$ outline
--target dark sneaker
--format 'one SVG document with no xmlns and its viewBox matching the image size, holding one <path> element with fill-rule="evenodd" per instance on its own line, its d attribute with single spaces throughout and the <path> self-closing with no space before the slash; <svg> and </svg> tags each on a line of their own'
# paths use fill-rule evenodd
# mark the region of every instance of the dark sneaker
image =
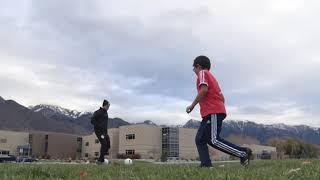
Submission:
<svg viewBox="0 0 320 180">
<path fill-rule="evenodd" d="M 96 165 L 103 165 L 104 163 L 104 159 L 101 159 L 99 158 L 96 163 L 98 164 Z"/>
<path fill-rule="evenodd" d="M 250 148 L 246 148 L 246 156 L 241 158 L 240 159 L 241 165 L 245 167 L 247 167 L 249 165 L 251 157 L 252 157 L 252 150 Z"/>
<path fill-rule="evenodd" d="M 201 165 L 198 167 L 203 168 L 213 168 L 213 166 L 211 165 Z"/>
</svg>

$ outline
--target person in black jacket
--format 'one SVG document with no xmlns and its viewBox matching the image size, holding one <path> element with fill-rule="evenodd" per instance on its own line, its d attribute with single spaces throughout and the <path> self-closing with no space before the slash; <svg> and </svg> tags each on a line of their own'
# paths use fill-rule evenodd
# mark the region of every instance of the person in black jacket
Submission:
<svg viewBox="0 0 320 180">
<path fill-rule="evenodd" d="M 110 105 L 110 103 L 106 100 L 104 100 L 102 106 L 99 110 L 95 111 L 91 119 L 91 122 L 94 126 L 94 130 L 97 137 L 101 145 L 100 153 L 100 157 L 98 159 L 98 163 L 103 163 L 104 161 L 104 156 L 109 154 L 108 152 L 110 148 L 110 139 L 107 132 L 108 126 L 108 112 Z"/>
</svg>

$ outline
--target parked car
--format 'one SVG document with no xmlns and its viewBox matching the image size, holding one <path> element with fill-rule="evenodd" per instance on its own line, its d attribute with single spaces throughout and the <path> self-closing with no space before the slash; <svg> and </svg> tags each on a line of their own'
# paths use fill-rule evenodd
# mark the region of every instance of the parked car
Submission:
<svg viewBox="0 0 320 180">
<path fill-rule="evenodd" d="M 0 158 L 0 163 L 7 162 L 15 162 L 16 161 L 16 157 L 12 155 L 1 155 Z"/>
<path fill-rule="evenodd" d="M 33 162 L 37 161 L 37 160 L 31 157 L 25 156 L 20 156 L 16 158 L 16 162 Z"/>
</svg>

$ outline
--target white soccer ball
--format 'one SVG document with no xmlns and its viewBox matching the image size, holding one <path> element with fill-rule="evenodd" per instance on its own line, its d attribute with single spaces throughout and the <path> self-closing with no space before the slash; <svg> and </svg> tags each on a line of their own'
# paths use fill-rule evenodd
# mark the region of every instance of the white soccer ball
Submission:
<svg viewBox="0 0 320 180">
<path fill-rule="evenodd" d="M 132 165 L 133 161 L 129 158 L 128 158 L 124 160 L 124 164 L 127 165 Z"/>
<path fill-rule="evenodd" d="M 104 163 L 102 164 L 108 165 L 109 164 L 109 160 L 108 159 L 104 159 Z"/>
</svg>

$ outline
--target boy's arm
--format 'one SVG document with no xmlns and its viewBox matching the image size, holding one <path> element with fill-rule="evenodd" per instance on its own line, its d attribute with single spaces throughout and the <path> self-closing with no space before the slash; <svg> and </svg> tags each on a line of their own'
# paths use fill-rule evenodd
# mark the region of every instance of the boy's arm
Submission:
<svg viewBox="0 0 320 180">
<path fill-rule="evenodd" d="M 202 84 L 200 88 L 200 90 L 197 96 L 191 105 L 187 107 L 186 112 L 189 113 L 193 110 L 196 105 L 201 101 L 204 96 L 206 96 L 206 95 L 208 91 L 208 86 L 204 84 Z"/>
</svg>

